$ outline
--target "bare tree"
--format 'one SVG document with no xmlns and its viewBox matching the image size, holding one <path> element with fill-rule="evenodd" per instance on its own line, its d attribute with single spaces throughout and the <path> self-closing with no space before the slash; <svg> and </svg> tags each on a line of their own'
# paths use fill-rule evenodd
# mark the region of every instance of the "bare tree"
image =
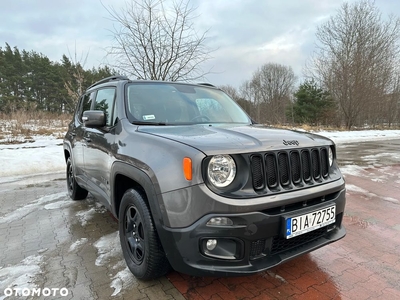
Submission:
<svg viewBox="0 0 400 300">
<path fill-rule="evenodd" d="M 388 94 L 392 93 L 394 75 L 398 67 L 399 44 L 398 44 L 400 24 L 399 19 L 391 16 L 385 21 L 381 19 L 381 14 L 371 1 L 360 1 L 352 4 L 344 3 L 336 15 L 332 17 L 324 24 L 317 28 L 316 36 L 318 41 L 317 50 L 312 60 L 312 64 L 308 71 L 323 84 L 338 103 L 345 124 L 348 129 L 355 125 L 364 123 L 369 121 L 373 123 L 381 118 L 382 107 Z"/>
<path fill-rule="evenodd" d="M 199 79 L 209 72 L 204 72 L 200 69 L 200 65 L 210 58 L 211 50 L 205 46 L 206 32 L 198 35 L 193 22 L 195 9 L 189 5 L 190 0 L 180 0 L 174 1 L 171 7 L 165 7 L 166 0 L 130 0 L 125 3 L 125 8 L 119 11 L 112 8 L 106 8 L 110 14 L 112 20 L 117 23 L 112 32 L 115 42 L 108 54 L 115 58 L 116 64 L 112 66 L 119 69 L 124 73 L 128 74 L 140 79 L 163 80 L 175 81 Z"/>
<path fill-rule="evenodd" d="M 244 98 L 253 101 L 257 109 L 256 118 L 257 122 L 266 123 L 282 123 L 286 122 L 286 107 L 290 102 L 296 77 L 291 67 L 273 63 L 267 63 L 254 72 L 251 80 L 245 82 L 241 87 L 241 91 Z"/>
<path fill-rule="evenodd" d="M 231 85 L 222 85 L 217 88 L 220 88 L 222 90 L 234 100 L 236 101 L 240 100 L 240 96 L 239 93 L 236 88 Z"/>
<path fill-rule="evenodd" d="M 72 56 L 69 47 L 67 47 L 69 56 L 63 55 L 61 62 L 63 66 L 67 71 L 67 75 L 64 84 L 64 86 L 67 91 L 68 95 L 72 101 L 66 104 L 68 105 L 67 110 L 73 111 L 79 98 L 82 94 L 84 90 L 84 82 L 85 78 L 84 73 L 85 73 L 84 68 L 87 61 L 89 54 L 89 50 L 84 57 L 82 53 L 79 59 L 75 43 L 74 56 Z"/>
<path fill-rule="evenodd" d="M 234 87 L 230 85 L 222 85 L 218 87 L 222 90 L 233 99 L 236 103 L 242 107 L 252 119 L 256 119 L 254 114 L 256 110 L 254 108 L 254 103 L 253 103 L 242 96 L 240 92 Z"/>
<path fill-rule="evenodd" d="M 391 93 L 387 95 L 384 108 L 383 114 L 385 118 L 385 120 L 389 127 L 390 127 L 395 123 L 400 124 L 400 74 L 396 74 L 398 75 L 394 77 L 393 84 Z"/>
</svg>

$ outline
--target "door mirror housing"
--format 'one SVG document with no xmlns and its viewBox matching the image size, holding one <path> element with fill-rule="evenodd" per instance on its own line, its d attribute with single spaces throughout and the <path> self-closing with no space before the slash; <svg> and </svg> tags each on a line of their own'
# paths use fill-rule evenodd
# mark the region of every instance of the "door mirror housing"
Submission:
<svg viewBox="0 0 400 300">
<path fill-rule="evenodd" d="M 90 127 L 102 127 L 106 125 L 106 117 L 104 111 L 98 110 L 91 110 L 87 111 L 84 111 L 82 117 L 82 122 L 83 120 L 85 126 Z"/>
</svg>

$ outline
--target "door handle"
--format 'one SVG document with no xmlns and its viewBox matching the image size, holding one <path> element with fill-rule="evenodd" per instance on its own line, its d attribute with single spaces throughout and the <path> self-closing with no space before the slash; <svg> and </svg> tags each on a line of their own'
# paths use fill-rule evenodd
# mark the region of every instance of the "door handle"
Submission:
<svg viewBox="0 0 400 300">
<path fill-rule="evenodd" d="M 91 141 L 90 137 L 84 137 L 85 141 L 87 142 L 91 142 Z"/>
<path fill-rule="evenodd" d="M 68 133 L 71 135 L 69 136 L 75 137 L 77 135 L 75 134 L 77 133 L 73 132 Z"/>
</svg>

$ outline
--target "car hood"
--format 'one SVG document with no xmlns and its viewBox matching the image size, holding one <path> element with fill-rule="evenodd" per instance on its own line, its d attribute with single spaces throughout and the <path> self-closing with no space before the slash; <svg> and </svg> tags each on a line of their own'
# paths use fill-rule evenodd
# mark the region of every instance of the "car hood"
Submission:
<svg viewBox="0 0 400 300">
<path fill-rule="evenodd" d="M 139 126 L 137 130 L 140 132 L 150 134 L 179 142 L 194 147 L 208 155 L 223 154 L 230 154 L 255 152 L 282 149 L 299 148 L 334 144 L 327 138 L 306 132 L 295 131 L 293 130 L 275 129 L 260 125 L 232 125 L 198 124 L 200 125 L 180 126 Z"/>
</svg>

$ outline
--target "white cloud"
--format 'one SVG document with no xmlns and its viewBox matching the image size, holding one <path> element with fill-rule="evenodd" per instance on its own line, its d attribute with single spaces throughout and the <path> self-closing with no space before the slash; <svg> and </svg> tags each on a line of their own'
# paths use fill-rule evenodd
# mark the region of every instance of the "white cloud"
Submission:
<svg viewBox="0 0 400 300">
<path fill-rule="evenodd" d="M 207 79 L 215 84 L 231 84 L 238 87 L 244 80 L 250 79 L 251 74 L 261 65 L 270 62 L 281 63 L 292 67 L 297 76 L 301 75 L 302 69 L 314 46 L 316 26 L 320 24 L 336 13 L 343 1 L 315 0 L 289 0 L 285 1 L 233 0 L 192 0 L 191 4 L 198 9 L 194 12 L 199 16 L 193 20 L 199 32 L 209 29 L 207 43 L 213 49 L 219 49 L 212 54 L 213 58 L 203 66 L 205 70 L 211 69 L 218 74 L 210 74 Z M 124 7 L 125 0 L 94 0 L 82 1 L 76 0 L 66 1 L 34 0 L 28 1 L 16 0 L 7 3 L 0 11 L 1 24 L 8 24 L 0 29 L 0 41 L 22 49 L 41 52 L 54 61 L 59 61 L 64 53 L 68 56 L 68 47 L 71 55 L 75 56 L 75 44 L 78 58 L 89 54 L 86 67 L 98 66 L 105 61 L 106 48 L 111 45 L 112 39 L 110 32 L 113 24 L 105 7 L 113 7 L 118 11 Z M 399 11 L 399 4 L 392 1 L 377 1 L 376 5 L 381 9 L 383 14 Z"/>
</svg>

